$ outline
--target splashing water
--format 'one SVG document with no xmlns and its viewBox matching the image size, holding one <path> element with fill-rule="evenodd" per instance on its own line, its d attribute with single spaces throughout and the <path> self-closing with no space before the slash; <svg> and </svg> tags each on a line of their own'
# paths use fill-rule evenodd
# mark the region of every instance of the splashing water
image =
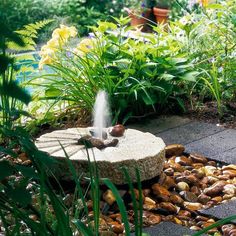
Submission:
<svg viewBox="0 0 236 236">
<path fill-rule="evenodd" d="M 99 91 L 96 97 L 96 100 L 94 105 L 93 116 L 93 126 L 95 129 L 95 137 L 102 139 L 102 133 L 103 129 L 109 126 L 110 126 L 111 121 L 110 120 L 110 115 L 108 99 L 107 94 L 105 91 Z"/>
</svg>

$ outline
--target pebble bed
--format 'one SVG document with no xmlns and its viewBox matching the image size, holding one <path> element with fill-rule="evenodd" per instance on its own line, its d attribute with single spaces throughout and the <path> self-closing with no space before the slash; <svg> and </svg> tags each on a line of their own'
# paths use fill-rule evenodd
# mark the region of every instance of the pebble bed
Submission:
<svg viewBox="0 0 236 236">
<path fill-rule="evenodd" d="M 217 219 L 202 215 L 198 210 L 209 208 L 219 204 L 223 204 L 227 201 L 236 199 L 236 165 L 225 165 L 209 159 L 199 154 L 195 153 L 188 154 L 184 153 L 184 146 L 177 144 L 166 146 L 166 156 L 167 158 L 162 175 L 152 180 L 144 182 L 142 186 L 143 210 L 143 226 L 150 226 L 158 224 L 163 221 L 170 221 L 180 225 L 186 226 L 193 230 L 197 231 L 207 227 L 216 222 Z M 109 235 L 124 235 L 124 227 L 122 223 L 121 217 L 113 195 L 110 190 L 103 190 L 103 201 L 101 201 L 101 209 L 107 209 L 108 204 L 108 210 L 104 211 L 100 219 L 100 228 L 101 234 L 107 235 L 106 231 L 110 231 Z M 236 236 L 236 226 L 233 224 L 228 224 L 209 230 L 208 234 L 220 236 Z M 132 203 L 129 191 L 121 188 L 120 192 L 127 207 L 131 228 L 134 227 L 134 212 L 132 209 Z M 137 201 L 139 198 L 139 192 L 137 188 L 135 190 Z M 92 210 L 92 203 L 90 200 L 88 204 Z"/>
<path fill-rule="evenodd" d="M 212 207 L 219 204 L 223 204 L 228 201 L 236 200 L 236 165 L 231 165 L 218 162 L 209 159 L 200 154 L 194 153 L 188 154 L 184 152 L 185 148 L 179 144 L 174 144 L 166 147 L 166 160 L 163 172 L 160 176 L 142 183 L 143 215 L 143 227 L 153 226 L 165 221 L 169 221 L 181 225 L 189 227 L 190 229 L 198 231 L 214 223 L 218 220 L 211 217 L 202 215 L 200 210 Z M 124 236 L 124 226 L 122 222 L 122 218 L 114 196 L 110 190 L 101 185 L 102 194 L 102 198 L 100 202 L 101 213 L 100 220 L 100 235 L 105 236 Z M 134 229 L 134 213 L 132 205 L 132 199 L 127 186 L 116 186 L 126 205 L 131 229 Z M 211 229 L 208 234 L 216 236 L 236 236 L 236 225 L 232 224 L 227 224 L 216 228 Z M 17 164 L 31 165 L 31 161 L 22 152 L 17 159 L 10 159 Z M 72 188 L 63 199 L 65 204 L 69 209 L 73 200 Z M 87 204 L 89 211 L 89 218 L 93 219 L 92 202 L 88 197 Z M 136 200 L 139 200 L 139 190 L 135 189 Z M 29 215 L 30 218 L 37 220 L 36 215 Z M 4 231 L 0 223 L 0 233 Z M 89 224 L 93 224 L 93 221 L 89 220 Z M 85 223 L 89 219 L 84 219 Z M 78 231 L 75 235 L 80 235 Z"/>
</svg>

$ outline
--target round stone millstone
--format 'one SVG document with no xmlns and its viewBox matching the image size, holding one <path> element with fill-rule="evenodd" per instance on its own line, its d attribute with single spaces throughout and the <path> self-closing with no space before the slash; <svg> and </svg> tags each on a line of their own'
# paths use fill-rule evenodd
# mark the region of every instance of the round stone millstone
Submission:
<svg viewBox="0 0 236 236">
<path fill-rule="evenodd" d="M 78 140 L 83 136 L 90 135 L 89 128 L 72 128 L 65 130 L 58 130 L 43 135 L 38 138 L 35 143 L 39 150 L 46 152 L 51 156 L 56 158 L 61 163 L 60 167 L 59 176 L 65 179 L 71 179 L 72 174 L 70 172 L 65 160 L 66 156 L 61 146 L 62 145 L 73 164 L 79 176 L 82 172 L 89 177 L 88 159 L 87 150 L 89 154 L 89 158 L 91 162 L 96 161 L 100 178 L 109 178 L 114 184 L 125 184 L 126 182 L 121 167 L 126 167 L 132 181 L 136 183 L 136 176 L 135 167 L 139 167 L 141 181 L 147 180 L 157 176 L 162 172 L 165 159 L 165 145 L 162 139 L 153 135 L 150 133 L 146 133 L 133 129 L 126 129 L 124 135 L 118 138 L 120 143 L 115 147 L 107 147 L 104 149 L 100 150 L 94 147 L 86 150 L 84 146 L 78 144 Z M 115 138 L 109 135 L 108 134 L 108 139 Z"/>
</svg>

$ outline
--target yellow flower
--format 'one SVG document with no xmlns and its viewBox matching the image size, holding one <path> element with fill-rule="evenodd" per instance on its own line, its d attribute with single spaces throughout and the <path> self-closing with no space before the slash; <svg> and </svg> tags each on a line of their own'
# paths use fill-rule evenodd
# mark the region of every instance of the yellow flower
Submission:
<svg viewBox="0 0 236 236">
<path fill-rule="evenodd" d="M 65 42 L 71 37 L 75 37 L 77 35 L 77 31 L 75 27 L 74 26 L 70 27 L 64 25 L 60 25 L 60 28 L 55 29 L 52 34 L 52 38 L 58 38 L 62 41 L 66 41 Z"/>
<path fill-rule="evenodd" d="M 77 35 L 77 31 L 75 27 L 69 27 L 64 25 L 60 25 L 60 28 L 55 29 L 52 34 L 52 38 L 48 41 L 46 45 L 42 46 L 41 50 L 39 54 L 41 57 L 41 59 L 39 63 L 39 69 L 42 69 L 44 64 L 51 64 L 54 59 L 55 61 L 56 57 L 56 52 L 60 50 L 58 49 L 63 49 L 62 46 L 67 42 L 70 37 L 74 37 Z"/>
<path fill-rule="evenodd" d="M 48 55 L 44 56 L 43 56 L 39 62 L 39 70 L 43 69 L 44 64 L 45 65 L 48 65 L 52 63 L 52 58 Z"/>
<path fill-rule="evenodd" d="M 55 53 L 55 49 L 51 48 L 47 45 L 44 45 L 41 49 L 40 53 L 39 54 L 40 56 L 51 55 Z"/>
<path fill-rule="evenodd" d="M 59 38 L 55 37 L 51 39 L 47 42 L 48 49 L 49 48 L 52 50 L 57 50 L 60 44 L 59 42 Z"/>
<path fill-rule="evenodd" d="M 201 2 L 204 8 L 205 7 L 208 5 L 209 1 L 210 0 L 198 0 L 200 4 Z"/>
<path fill-rule="evenodd" d="M 82 40 L 77 46 L 74 51 L 75 54 L 83 55 L 88 53 L 94 46 L 94 40 L 87 38 L 86 38 Z"/>
</svg>

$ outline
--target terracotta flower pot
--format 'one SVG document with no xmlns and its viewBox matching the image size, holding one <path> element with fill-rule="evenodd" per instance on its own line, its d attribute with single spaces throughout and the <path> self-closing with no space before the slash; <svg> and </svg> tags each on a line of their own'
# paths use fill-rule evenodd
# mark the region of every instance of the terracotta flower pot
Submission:
<svg viewBox="0 0 236 236">
<path fill-rule="evenodd" d="M 147 31 L 148 25 L 147 26 L 148 20 L 146 19 L 149 19 L 151 13 L 151 9 L 147 9 L 143 14 L 142 12 L 142 16 L 137 15 L 131 12 L 130 11 L 129 16 L 131 19 L 131 23 L 130 21 L 131 26 L 142 26 L 142 27 L 141 31 L 143 32 Z"/>
<path fill-rule="evenodd" d="M 165 9 L 154 7 L 153 10 L 153 14 L 154 14 L 156 18 L 156 22 L 160 24 L 164 24 L 167 23 L 168 19 L 168 18 L 170 11 L 169 9 Z"/>
</svg>

